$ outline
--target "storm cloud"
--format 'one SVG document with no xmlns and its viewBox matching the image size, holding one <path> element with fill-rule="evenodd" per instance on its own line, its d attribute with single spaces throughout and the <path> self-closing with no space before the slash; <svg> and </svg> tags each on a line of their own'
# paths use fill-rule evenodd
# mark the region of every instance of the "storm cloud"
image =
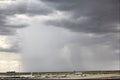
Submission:
<svg viewBox="0 0 120 80">
<path fill-rule="evenodd" d="M 39 0 L 31 1 L 33 0 L 23 1 L 24 0 L 20 1 L 19 0 L 9 5 L 5 5 L 8 6 L 4 8 L 0 8 L 0 31 L 1 35 L 6 35 L 8 32 L 8 35 L 13 34 L 14 34 L 16 28 L 20 28 L 28 26 L 26 25 L 28 24 L 14 25 L 6 25 L 5 19 L 6 21 L 7 17 L 8 16 L 12 16 L 18 14 L 22 14 L 31 16 L 40 15 L 47 15 L 51 13 L 55 12 L 55 10 L 66 13 L 65 15 L 67 16 L 68 13 L 69 17 L 68 18 L 64 18 L 64 17 L 57 20 L 50 20 L 44 22 L 49 25 L 54 25 L 57 27 L 61 27 L 66 28 L 72 31 L 92 33 L 108 33 L 113 32 L 111 33 L 120 32 L 119 26 L 116 25 L 119 25 L 119 7 L 120 9 L 119 2 L 120 4 L 119 0 L 100 0 L 102 1 L 96 0 L 91 0 L 93 1 L 85 0 L 75 0 L 77 1 L 69 0 L 70 1 L 64 0 L 65 1 L 54 0 L 48 1 L 50 0 Z"/>
<path fill-rule="evenodd" d="M 30 16 L 39 15 L 46 15 L 52 12 L 53 11 L 48 8 L 50 7 L 47 7 L 42 3 L 36 0 L 36 1 L 29 0 L 25 1 L 24 0 L 20 0 L 16 1 L 12 1 L 11 4 L 7 4 L 7 3 L 0 6 L 0 35 L 11 35 L 15 34 L 16 29 L 23 28 L 28 26 L 29 25 L 25 23 L 23 24 L 21 23 L 20 25 L 19 22 L 14 24 L 6 24 L 10 22 L 6 21 L 6 20 L 10 18 L 6 18 L 9 17 L 13 16 L 14 18 L 14 15 L 26 15 Z"/>
<path fill-rule="evenodd" d="M 118 70 L 119 68 L 119 60 L 120 50 L 119 52 L 120 45 L 119 47 L 120 41 L 120 34 L 119 36 L 120 31 L 119 14 L 120 4 L 119 0 L 25 0 L 27 1 L 19 0 L 15 0 L 17 1 L 10 3 L 12 4 L 6 4 L 1 7 L 0 5 L 0 35 L 5 36 L 15 36 L 16 40 L 13 40 L 13 43 L 11 43 L 11 47 L 7 48 L 1 48 L 0 46 L 0 52 L 4 52 L 9 53 L 13 52 L 18 53 L 22 56 L 22 62 L 23 66 L 22 66 L 24 71 L 59 71 L 90 70 Z"/>
<path fill-rule="evenodd" d="M 65 12 L 67 17 L 67 14 L 71 16 L 67 18 L 68 19 L 64 18 L 56 20 L 50 20 L 45 23 L 47 23 L 51 25 L 54 25 L 58 27 L 61 27 L 69 29 L 72 31 L 82 32 L 93 33 L 111 33 L 120 32 L 120 29 L 117 29 L 117 24 L 119 24 L 119 17 L 120 19 L 119 14 L 120 14 L 119 11 L 120 7 L 119 2 L 120 4 L 119 0 L 105 0 L 107 1 L 103 0 L 91 0 L 93 1 L 85 0 L 68 0 L 70 1 L 64 0 L 65 1 L 54 0 L 48 1 L 50 0 L 42 0 L 44 1 L 48 4 L 47 5 L 51 6 L 57 10 L 60 10 L 61 12 Z"/>
<path fill-rule="evenodd" d="M 17 31 L 18 30 L 29 26 L 29 24 L 22 21 L 23 20 L 25 19 L 23 17 L 22 19 L 17 17 L 20 15 L 32 16 L 39 15 L 43 15 L 43 14 L 45 15 L 51 13 L 52 11 L 47 8 L 49 7 L 45 7 L 45 5 L 41 3 L 36 0 L 36 1 L 27 0 L 27 1 L 22 0 L 18 0 L 16 1 L 11 1 L 11 3 L 6 2 L 4 3 L 3 4 L 1 0 L 0 5 L 0 35 L 3 36 L 16 36 L 18 34 Z M 0 51 L 3 52 L 19 52 L 20 50 L 19 43 L 15 43 L 17 44 L 10 44 L 14 47 L 12 47 L 8 49 L 0 48 Z"/>
</svg>

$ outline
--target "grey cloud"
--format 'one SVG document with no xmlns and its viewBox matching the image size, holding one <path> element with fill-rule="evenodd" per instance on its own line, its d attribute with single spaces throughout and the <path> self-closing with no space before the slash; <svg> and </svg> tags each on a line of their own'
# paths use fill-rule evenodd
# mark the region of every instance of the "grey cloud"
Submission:
<svg viewBox="0 0 120 80">
<path fill-rule="evenodd" d="M 52 10 L 48 9 L 51 7 L 46 7 L 45 5 L 41 6 L 41 5 L 37 0 L 33 2 L 27 2 L 23 1 L 19 3 L 18 4 L 16 0 L 15 4 L 6 5 L 5 8 L 1 8 L 1 5 L 0 8 L 0 35 L 9 36 L 15 36 L 17 34 L 16 31 L 18 29 L 20 29 L 28 26 L 30 24 L 23 23 L 25 24 L 19 24 L 19 21 L 17 25 L 17 22 L 16 25 L 10 24 L 6 24 L 10 22 L 7 21 L 8 17 L 15 17 L 13 16 L 17 14 L 17 15 L 21 14 L 29 16 L 42 15 L 46 15 L 52 12 Z M 7 48 L 0 48 L 0 52 L 13 52 L 17 53 L 19 52 L 21 48 L 18 46 L 20 46 L 19 43 L 20 42 L 14 44 L 10 44 L 13 46 L 12 47 L 5 49 Z"/>
<path fill-rule="evenodd" d="M 14 53 L 21 51 L 17 48 L 10 48 L 8 49 L 0 48 L 0 52 L 16 52 Z"/>
<path fill-rule="evenodd" d="M 104 70 L 119 69 L 118 60 L 119 62 L 119 52 L 116 53 L 116 50 L 119 50 L 119 40 L 116 34 L 117 33 L 105 34 L 95 34 L 92 36 L 91 36 L 87 33 L 81 33 L 71 32 L 65 29 L 53 27 L 46 25 L 45 26 L 39 27 L 33 27 L 35 26 L 28 27 L 32 29 L 27 29 L 23 32 L 22 33 L 27 35 L 24 35 L 24 42 L 23 59 L 22 58 L 23 62 L 24 66 L 23 66 L 26 71 L 62 71 L 85 70 Z M 29 31 L 31 32 L 28 34 L 25 33 Z"/>
<path fill-rule="evenodd" d="M 15 30 L 7 28 L 0 27 L 0 35 L 14 35 L 15 31 Z"/>
<path fill-rule="evenodd" d="M 32 2 L 31 0 L 27 1 L 23 1 L 19 3 L 18 4 L 16 0 L 16 4 L 12 4 L 12 2 L 10 6 L 9 4 L 6 8 L 2 9 L 0 9 L 0 14 L 7 16 L 8 15 L 21 14 L 26 14 L 30 15 L 28 14 L 35 15 L 44 15 L 48 14 L 52 12 L 52 10 L 49 10 L 52 8 L 45 6 L 47 5 L 43 5 L 43 3 L 41 3 L 36 0 Z"/>
<path fill-rule="evenodd" d="M 23 27 L 27 26 L 25 25 L 27 24 L 19 25 L 10 25 L 8 24 L 6 25 L 7 22 L 6 21 L 8 16 L 12 16 L 16 14 L 19 14 L 19 9 L 17 10 L 16 6 L 12 6 L 8 9 L 9 8 L 5 9 L 0 9 L 0 35 L 14 35 L 14 34 L 16 30 L 15 29 Z M 19 23 L 19 22 L 18 21 L 18 23 Z"/>
<path fill-rule="evenodd" d="M 1 24 L 0 27 L 0 35 L 14 35 L 16 33 L 16 29 L 26 27 L 27 25 L 26 24 L 22 25 L 9 25 Z"/>
<path fill-rule="evenodd" d="M 59 71 L 86 70 L 90 70 L 95 69 L 99 70 L 103 69 L 107 70 L 108 69 L 119 69 L 118 66 L 119 67 L 118 63 L 114 63 L 115 62 L 113 61 L 118 61 L 119 52 L 117 55 L 115 52 L 115 50 L 119 49 L 119 43 L 120 39 L 116 39 L 116 32 L 119 32 L 119 30 L 115 29 L 114 24 L 119 24 L 119 0 L 39 0 L 45 5 L 40 5 L 40 3 L 39 2 L 35 2 L 32 0 L 33 2 L 24 3 L 24 2 L 19 4 L 8 6 L 11 8 L 1 9 L 0 10 L 0 35 L 14 35 L 16 31 L 16 29 L 18 29 L 26 27 L 26 24 L 18 25 L 17 26 L 13 25 L 6 25 L 6 20 L 8 16 L 12 16 L 16 14 L 24 14 L 28 16 L 45 15 L 47 15 L 57 10 L 58 11 L 65 12 L 72 16 L 67 19 L 56 20 L 50 21 L 45 21 L 45 25 L 44 23 L 39 24 L 33 23 L 30 27 L 26 28 L 18 34 L 22 36 L 23 44 L 21 52 L 23 55 L 22 54 L 23 68 L 27 71 Z M 19 52 L 21 48 L 19 45 L 19 42 L 17 42 L 11 45 L 13 46 L 7 49 L 0 48 L 0 52 Z M 81 23 L 78 19 L 82 17 L 85 17 L 89 19 L 87 19 Z M 90 37 L 88 33 L 92 33 L 96 35 L 94 37 Z M 98 34 L 100 33 L 110 33 L 108 34 Z M 64 49 L 66 46 L 69 50 Z M 89 36 L 83 35 L 87 33 L 87 34 Z M 116 67 L 113 67 L 114 64 L 115 64 Z M 54 25 L 54 27 L 49 26 Z M 57 29 L 55 26 L 58 26 Z M 109 47 L 104 47 L 104 46 L 108 46 Z M 67 29 L 62 29 L 65 28 Z M 67 31 L 70 30 L 72 31 Z M 73 31 L 75 32 L 70 32 Z"/>
<path fill-rule="evenodd" d="M 28 3 L 27 10 L 26 9 L 26 14 L 34 16 L 35 15 L 46 15 L 53 12 L 53 10 L 49 7 L 45 6 L 47 5 L 41 6 L 41 4 L 37 3 L 39 4 L 36 4 Z"/>
<path fill-rule="evenodd" d="M 93 35 L 93 37 L 87 36 L 85 37 L 87 38 L 83 38 L 83 43 L 79 43 L 81 39 L 80 37 L 75 38 L 77 39 L 73 39 L 69 42 L 74 43 L 75 43 L 79 45 L 90 46 L 94 45 L 94 44 L 98 45 L 101 44 L 105 45 L 112 46 L 112 48 L 117 49 L 119 49 L 119 44 L 117 43 L 120 43 L 120 39 L 117 35 L 119 34 L 115 33 L 112 33 L 114 34 L 110 34 L 98 35 Z M 88 40 L 89 40 L 89 41 L 88 42 Z"/>
<path fill-rule="evenodd" d="M 24 52 L 23 58 L 23 62 L 25 70 L 30 71 L 62 71 L 83 70 L 112 70 L 119 69 L 119 51 L 117 54 L 115 50 L 119 50 L 119 40 L 120 40 L 117 35 L 116 37 L 118 31 L 114 25 L 119 24 L 119 1 L 117 0 L 39 0 L 44 2 L 47 6 L 52 7 L 56 11 L 65 12 L 71 15 L 67 20 L 66 18 L 55 20 L 45 21 L 45 22 L 44 26 L 38 27 L 31 26 L 31 29 L 26 29 L 26 30 L 23 34 L 29 31 L 32 32 L 24 36 L 25 40 L 24 43 L 24 47 L 23 54 Z M 78 21 L 80 17 L 84 17 L 89 18 L 82 22 Z M 91 36 L 90 37 L 89 33 L 93 33 L 95 35 Z M 50 25 L 55 25 L 51 27 Z M 66 46 L 67 50 L 65 48 Z M 68 15 L 63 15 L 66 16 Z M 72 31 L 67 31 L 70 30 Z"/>
<path fill-rule="evenodd" d="M 63 11 L 64 12 L 68 12 L 66 13 L 71 14 L 71 17 L 67 19 L 63 19 L 65 18 L 58 20 L 50 20 L 46 22 L 49 25 L 54 25 L 58 27 L 61 27 L 66 28 L 72 31 L 78 32 L 97 33 L 111 33 L 120 32 L 120 29 L 119 31 L 116 27 L 116 24 L 119 24 L 119 11 L 120 7 L 119 4 L 120 4 L 119 0 L 74 0 L 76 1 L 72 0 L 68 0 L 70 1 L 66 0 L 62 1 L 56 0 L 41 0 L 44 2 L 49 6 L 51 6 L 55 8 L 57 10 Z M 77 23 L 77 19 L 81 18 L 79 17 L 85 17 L 89 18 L 84 22 L 82 24 L 79 20 Z"/>
<path fill-rule="evenodd" d="M 32 1 L 28 2 L 24 2 L 24 1 L 17 4 L 18 3 L 9 5 L 7 6 L 6 4 L 6 8 L 0 8 L 0 35 L 13 35 L 14 34 L 16 29 L 23 28 L 27 26 L 28 26 L 28 24 L 16 25 L 11 25 L 7 24 L 6 26 L 6 20 L 8 16 L 14 16 L 16 14 L 22 14 L 30 16 L 39 15 L 46 15 L 52 12 L 52 10 L 48 9 L 51 7 L 46 7 L 45 5 L 41 6 L 41 3 L 37 2 L 37 0 L 33 1 L 36 3 L 30 2 Z"/>
<path fill-rule="evenodd" d="M 87 37 L 83 36 L 85 37 L 80 37 L 81 33 L 79 36 L 75 38 L 76 39 L 72 38 L 73 39 L 69 42 L 70 46 L 71 54 L 72 58 L 71 56 L 71 60 L 73 63 L 74 67 L 77 67 L 74 69 L 83 70 L 88 70 L 90 65 L 93 70 L 97 69 L 96 68 L 96 67 L 93 66 L 97 66 L 97 68 L 102 69 L 105 69 L 105 64 L 107 66 L 113 64 L 115 64 L 116 61 L 120 61 L 119 60 L 120 51 L 119 48 L 120 48 L 119 43 L 120 43 L 118 37 L 117 38 L 116 34 L 105 34 L 101 36 L 102 35 L 94 35 L 94 37 L 86 36 Z M 118 63 L 120 62 L 116 62 Z M 104 67 L 102 67 L 103 65 Z M 95 65 L 92 65 L 93 64 Z"/>
</svg>

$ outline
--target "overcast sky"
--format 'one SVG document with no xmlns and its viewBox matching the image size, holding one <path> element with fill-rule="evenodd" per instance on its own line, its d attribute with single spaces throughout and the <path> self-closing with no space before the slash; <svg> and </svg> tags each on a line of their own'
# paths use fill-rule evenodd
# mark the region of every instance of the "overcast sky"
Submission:
<svg viewBox="0 0 120 80">
<path fill-rule="evenodd" d="M 120 61 L 120 52 L 119 48 L 120 40 L 120 24 L 119 17 L 120 1 L 118 0 L 2 0 L 0 3 L 0 71 L 6 71 L 10 70 L 25 71 L 72 71 L 99 70 L 119 70 L 120 64 L 119 59 Z"/>
</svg>

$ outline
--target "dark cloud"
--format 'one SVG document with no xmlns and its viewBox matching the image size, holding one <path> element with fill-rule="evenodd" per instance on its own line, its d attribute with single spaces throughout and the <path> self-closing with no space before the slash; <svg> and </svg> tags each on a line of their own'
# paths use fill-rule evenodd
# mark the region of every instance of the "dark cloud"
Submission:
<svg viewBox="0 0 120 80">
<path fill-rule="evenodd" d="M 41 15 L 46 15 L 52 12 L 52 10 L 48 9 L 51 7 L 47 7 L 43 4 L 39 2 L 37 2 L 37 0 L 33 2 L 30 1 L 28 2 L 23 1 L 19 3 L 17 3 L 17 0 L 15 4 L 10 3 L 12 4 L 8 5 L 6 5 L 5 8 L 1 8 L 0 6 L 0 35 L 13 35 L 15 33 L 16 29 L 23 28 L 27 26 L 29 24 L 24 24 L 14 25 L 6 24 L 7 22 L 6 23 L 7 17 L 16 15 L 16 14 L 20 15 L 18 14 L 30 15 L 28 16 Z"/>
<path fill-rule="evenodd" d="M 23 42 L 22 47 L 21 53 L 22 53 L 23 68 L 29 71 L 59 71 L 86 70 L 92 70 L 98 69 L 96 70 L 106 69 L 104 70 L 111 69 L 118 69 L 119 65 L 113 62 L 115 61 L 119 61 L 119 52 L 115 53 L 117 52 L 114 51 L 119 50 L 119 44 L 118 46 L 120 40 L 117 35 L 116 33 L 120 31 L 120 29 L 117 29 L 116 26 L 119 22 L 119 0 L 28 0 L 31 2 L 22 2 L 9 5 L 7 8 L 0 8 L 0 35 L 4 35 L 6 36 L 10 35 L 14 35 L 16 34 L 16 30 L 28 26 L 28 24 L 22 24 L 16 23 L 16 25 L 11 24 L 7 24 L 9 23 L 7 19 L 9 19 L 9 17 L 13 17 L 16 15 L 26 15 L 30 17 L 33 16 L 43 15 L 48 16 L 48 14 L 56 12 L 56 11 L 60 12 L 64 12 L 67 14 L 63 14 L 63 16 L 55 20 L 53 15 L 53 19 L 47 20 L 47 22 L 45 18 L 45 25 L 42 21 L 39 23 L 34 23 L 34 19 L 30 26 L 30 27 L 24 29 L 23 31 L 19 32 L 18 36 L 22 36 L 23 41 L 19 42 L 12 43 L 10 48 L 0 48 L 0 52 L 14 52 L 19 53 L 20 49 L 19 43 Z M 91 33 L 95 34 L 91 36 L 90 35 Z M 113 65 L 115 64 L 115 68 L 111 65 Z M 102 34 L 104 33 L 110 33 L 108 34 Z M 55 25 L 51 27 L 50 25 Z"/>
<path fill-rule="evenodd" d="M 9 6 L 9 8 L 6 9 L 0 9 L 0 35 L 14 35 L 14 34 L 17 28 L 25 27 L 26 26 L 26 24 L 23 24 L 23 25 L 10 25 L 10 24 L 6 24 L 7 23 L 6 21 L 8 16 L 12 16 L 16 14 L 21 14 L 20 12 L 22 12 L 19 10 L 19 8 L 16 8 L 16 6 L 13 5 L 13 6 Z M 25 12 L 23 11 L 23 12 Z M 18 9 L 18 10 L 17 9 Z M 20 12 L 19 12 L 20 11 Z M 19 23 L 19 22 L 18 23 Z"/>
<path fill-rule="evenodd" d="M 119 11 L 120 7 L 119 4 L 120 4 L 119 0 L 74 0 L 76 1 L 72 0 L 61 0 L 63 1 L 55 0 L 41 0 L 44 2 L 49 6 L 51 6 L 55 8 L 55 9 L 60 11 L 63 12 L 68 12 L 66 13 L 72 16 L 67 19 L 63 18 L 64 19 L 54 20 L 50 20 L 46 22 L 47 24 L 54 25 L 58 27 L 61 27 L 66 28 L 72 31 L 78 32 L 97 33 L 111 33 L 120 32 L 120 31 L 118 28 L 117 30 L 116 24 L 119 24 L 119 13 L 120 15 Z M 82 18 L 80 17 L 84 17 L 89 18 L 84 21 L 85 22 L 80 22 L 78 19 Z"/>
<path fill-rule="evenodd" d="M 25 2 L 24 1 L 20 3 L 7 6 L 7 8 L 0 9 L 0 23 L 1 35 L 8 34 L 5 32 L 9 31 L 7 32 L 11 34 L 15 33 L 10 30 L 12 28 L 18 28 L 27 26 L 25 25 L 21 25 L 17 26 L 13 25 L 5 25 L 5 21 L 7 16 L 12 16 L 16 14 L 34 15 L 46 15 L 53 12 L 53 11 L 57 10 L 63 12 L 67 12 L 67 13 L 72 16 L 67 19 L 61 18 L 63 19 L 57 20 L 50 20 L 46 21 L 47 24 L 54 25 L 58 27 L 61 27 L 66 28 L 70 30 L 79 32 L 96 33 L 108 33 L 112 32 L 112 33 L 116 32 L 120 32 L 120 30 L 116 28 L 116 24 L 119 24 L 119 7 L 120 9 L 119 2 L 120 4 L 119 0 L 90 0 L 92 1 L 86 0 L 66 0 L 62 1 L 56 0 L 37 0 L 33 1 Z M 81 17 L 83 17 L 88 18 L 82 22 L 79 21 L 80 18 L 82 21 Z M 7 28 L 8 27 L 10 28 Z"/>
<path fill-rule="evenodd" d="M 13 34 L 14 34 L 15 31 L 13 29 L 13 31 L 10 29 L 15 28 L 19 28 L 27 26 L 25 25 L 16 25 L 18 26 L 12 25 L 4 25 L 6 24 L 5 21 L 7 16 L 12 16 L 16 14 L 22 14 L 35 16 L 33 15 L 46 15 L 55 11 L 56 10 L 63 12 L 67 12 L 67 13 L 72 16 L 67 19 L 61 18 L 63 19 L 57 20 L 49 20 L 44 23 L 46 23 L 52 25 L 56 25 L 54 26 L 66 28 L 72 31 L 92 33 L 108 33 L 112 32 L 112 33 L 116 32 L 120 32 L 120 30 L 116 28 L 116 24 L 119 24 L 119 7 L 120 9 L 119 2 L 120 4 L 119 0 L 90 0 L 92 1 L 86 0 L 75 0 L 77 1 L 71 0 L 67 1 L 67 0 L 62 1 L 56 0 L 40 0 L 40 2 L 37 0 L 36 1 L 22 2 L 18 4 L 15 4 L 7 6 L 7 8 L 0 9 L 0 23 L 1 35 L 6 35 L 7 33 L 5 32 L 8 32 L 8 35 Z M 81 17 L 86 18 L 83 22 L 79 21 L 82 20 Z"/>
<path fill-rule="evenodd" d="M 28 2 L 22 1 L 19 3 L 16 1 L 15 3 L 7 4 L 7 3 L 2 6 L 4 7 L 0 6 L 0 35 L 9 36 L 13 35 L 11 36 L 13 36 L 17 34 L 16 31 L 18 29 L 20 29 L 28 26 L 28 25 L 27 23 L 19 24 L 19 20 L 17 23 L 13 24 L 9 24 L 9 17 L 13 17 L 12 18 L 16 16 L 14 15 L 25 15 L 29 16 L 42 15 L 46 15 L 52 12 L 52 10 L 48 9 L 51 7 L 47 7 L 43 4 L 39 2 L 37 2 L 37 0 L 32 2 L 30 1 Z M 20 46 L 19 43 L 20 42 L 14 44 L 10 44 L 13 46 L 12 47 L 5 49 L 7 48 L 0 48 L 0 52 L 14 52 L 18 53 L 19 52 L 21 48 L 18 46 Z M 0 4 L 2 4 L 1 2 Z"/>
<path fill-rule="evenodd" d="M 83 70 L 102 70 L 119 69 L 119 52 L 115 50 L 119 50 L 119 41 L 118 36 L 116 36 L 119 31 L 116 27 L 117 24 L 119 24 L 119 0 L 39 0 L 42 1 L 47 6 L 52 7 L 53 11 L 65 12 L 62 17 L 60 16 L 56 17 L 59 19 L 54 20 L 54 17 L 47 21 L 46 20 L 44 25 L 40 27 L 40 26 L 36 27 L 32 26 L 24 32 L 27 35 L 24 35 L 25 40 L 24 43 L 24 47 L 23 54 L 24 52 L 23 58 L 23 62 L 25 70 L 30 71 L 62 71 Z M 27 34 L 26 33 L 26 32 L 31 31 L 31 33 Z M 36 26 L 40 24 L 35 24 Z M 52 27 L 49 25 L 53 25 Z M 37 63 L 39 60 L 39 64 Z M 92 34 L 94 35 L 89 35 Z M 31 66 L 33 67 L 28 67 Z"/>
</svg>

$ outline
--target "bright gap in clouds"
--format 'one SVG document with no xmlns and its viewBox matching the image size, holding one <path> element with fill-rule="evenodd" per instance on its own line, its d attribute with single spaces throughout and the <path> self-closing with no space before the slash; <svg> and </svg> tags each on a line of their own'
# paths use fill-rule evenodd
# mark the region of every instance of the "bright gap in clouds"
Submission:
<svg viewBox="0 0 120 80">
<path fill-rule="evenodd" d="M 14 71 L 22 71 L 22 65 L 21 58 L 20 54 L 12 53 L 0 52 L 0 72 Z"/>
<path fill-rule="evenodd" d="M 0 36 L 0 48 L 10 48 L 10 43 L 9 45 L 8 37 L 6 36 Z"/>
<path fill-rule="evenodd" d="M 21 58 L 20 54 L 12 52 L 8 52 L 7 50 L 8 50 L 14 45 L 15 37 L 16 36 L 0 36 L 0 72 L 13 71 L 22 71 L 22 65 Z"/>
</svg>

